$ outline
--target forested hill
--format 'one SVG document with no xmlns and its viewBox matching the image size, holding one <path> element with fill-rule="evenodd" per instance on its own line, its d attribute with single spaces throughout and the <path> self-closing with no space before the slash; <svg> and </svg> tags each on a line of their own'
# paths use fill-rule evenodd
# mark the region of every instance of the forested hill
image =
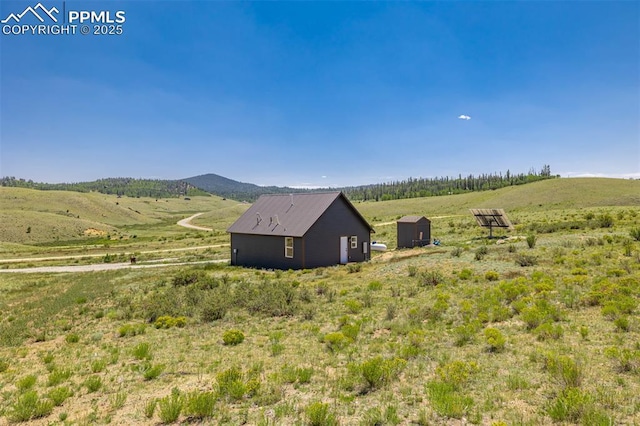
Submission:
<svg viewBox="0 0 640 426">
<path fill-rule="evenodd" d="M 406 180 L 387 183 L 362 186 L 340 188 L 351 200 L 360 200 L 364 201 L 371 200 L 380 201 L 455 194 L 478 191 L 492 190 L 515 185 L 519 185 L 557 177 L 552 175 L 550 166 L 544 165 L 539 173 L 532 169 L 526 174 L 513 174 L 508 170 L 504 175 L 500 173 L 464 176 L 460 175 L 456 178 L 450 177 L 426 178 L 411 178 Z"/>
<path fill-rule="evenodd" d="M 222 197 L 229 198 L 241 201 L 255 201 L 259 196 L 264 194 L 287 193 L 309 192 L 309 190 L 296 188 L 271 186 L 260 186 L 253 184 L 236 181 L 225 177 L 214 174 L 207 174 L 183 179 L 196 187 L 208 192 Z"/>
<path fill-rule="evenodd" d="M 309 192 L 333 190 L 341 190 L 353 201 L 379 201 L 443 195 L 498 189 L 503 187 L 523 184 L 556 177 L 551 175 L 550 166 L 545 165 L 539 173 L 532 169 L 528 173 L 512 174 L 509 170 L 505 174 L 499 173 L 450 177 L 428 178 L 411 178 L 407 180 L 353 187 L 309 189 L 270 186 L 266 187 L 253 184 L 240 182 L 214 174 L 208 174 L 177 180 L 161 180 L 122 178 L 111 178 L 101 179 L 91 182 L 51 184 L 35 182 L 6 176 L 0 179 L 0 186 L 17 187 L 45 190 L 65 190 L 81 192 L 88 192 L 92 191 L 134 197 L 152 197 L 157 198 L 212 194 L 241 201 L 255 201 L 261 194 Z"/>
<path fill-rule="evenodd" d="M 208 193 L 185 181 L 175 180 L 161 180 L 145 179 L 123 178 L 107 178 L 89 182 L 51 184 L 47 183 L 38 183 L 30 180 L 18 179 L 11 177 L 4 177 L 0 179 L 0 186 L 29 188 L 43 190 L 63 190 L 81 192 L 97 192 L 132 197 L 147 197 L 162 198 L 192 195 L 209 195 Z"/>
</svg>

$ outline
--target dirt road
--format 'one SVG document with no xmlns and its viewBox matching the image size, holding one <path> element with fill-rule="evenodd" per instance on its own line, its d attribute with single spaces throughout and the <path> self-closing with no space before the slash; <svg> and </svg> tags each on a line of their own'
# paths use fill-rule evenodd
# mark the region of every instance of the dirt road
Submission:
<svg viewBox="0 0 640 426">
<path fill-rule="evenodd" d="M 106 256 L 108 253 L 95 253 L 93 254 L 82 254 L 62 256 L 37 257 L 31 258 L 0 259 L 0 264 L 5 263 L 14 263 L 33 262 L 44 261 L 67 260 L 102 257 Z M 164 253 L 188 251 L 203 249 L 226 247 L 230 245 L 227 243 L 222 244 L 191 247 L 164 249 L 141 251 L 136 251 L 136 253 L 145 254 Z M 134 254 L 131 252 L 124 252 L 125 255 Z M 109 253 L 112 255 L 117 253 Z"/>
<path fill-rule="evenodd" d="M 177 225 L 187 228 L 204 231 L 213 231 L 213 229 L 205 227 L 196 226 L 191 224 L 190 221 L 197 217 L 205 213 L 198 213 L 186 218 L 181 220 L 177 222 Z"/>
<path fill-rule="evenodd" d="M 224 263 L 229 262 L 229 259 L 222 259 L 220 260 L 215 260 L 188 262 L 168 263 L 133 264 L 129 263 L 112 263 L 83 265 L 61 266 L 38 267 L 14 269 L 0 269 L 0 273 L 71 273 L 90 272 L 125 269 L 134 269 L 153 268 L 173 266 L 194 265 L 198 264 L 217 263 Z"/>
<path fill-rule="evenodd" d="M 465 215 L 457 214 L 455 215 L 433 216 L 430 216 L 429 219 L 440 219 L 445 218 L 456 217 L 467 216 Z M 396 221 L 388 221 L 390 222 L 385 222 L 373 224 L 373 226 L 383 226 L 395 224 L 398 222 Z"/>
</svg>

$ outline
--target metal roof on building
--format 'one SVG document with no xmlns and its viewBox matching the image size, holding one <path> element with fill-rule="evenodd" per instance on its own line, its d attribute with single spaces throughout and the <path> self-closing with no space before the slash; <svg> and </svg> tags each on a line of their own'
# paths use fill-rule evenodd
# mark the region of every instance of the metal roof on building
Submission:
<svg viewBox="0 0 640 426">
<path fill-rule="evenodd" d="M 226 231 L 230 233 L 301 237 L 305 234 L 322 215 L 338 198 L 342 197 L 358 217 L 373 231 L 371 227 L 345 196 L 340 191 L 321 193 L 306 193 L 263 195 L 239 218 Z"/>
<path fill-rule="evenodd" d="M 429 220 L 423 216 L 405 216 L 401 218 L 396 222 L 403 223 L 416 223 L 423 219 Z"/>
</svg>

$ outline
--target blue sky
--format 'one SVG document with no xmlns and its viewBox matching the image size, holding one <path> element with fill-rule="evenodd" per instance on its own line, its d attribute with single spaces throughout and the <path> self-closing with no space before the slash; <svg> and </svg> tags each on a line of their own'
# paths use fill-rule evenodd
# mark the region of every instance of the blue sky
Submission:
<svg viewBox="0 0 640 426">
<path fill-rule="evenodd" d="M 72 182 L 119 176 L 176 179 L 212 172 L 243 182 L 284 186 L 335 186 L 368 184 L 415 177 L 450 176 L 496 172 L 525 172 L 549 163 L 553 174 L 640 177 L 640 1 L 597 1 L 363 2 L 61 1 L 41 1 L 47 9 L 126 12 L 122 35 L 27 35 L 0 34 L 0 174 L 47 182 Z M 36 5 L 38 1 L 1 1 L 0 20 Z M 19 24 L 39 22 L 27 14 Z"/>
</svg>

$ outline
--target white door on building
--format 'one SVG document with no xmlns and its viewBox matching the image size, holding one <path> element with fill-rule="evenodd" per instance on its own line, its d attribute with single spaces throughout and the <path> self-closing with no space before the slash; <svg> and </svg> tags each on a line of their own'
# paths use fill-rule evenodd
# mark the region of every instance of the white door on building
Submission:
<svg viewBox="0 0 640 426">
<path fill-rule="evenodd" d="M 348 237 L 346 236 L 341 236 L 340 239 L 340 263 L 343 264 L 347 264 L 348 262 Z"/>
</svg>

